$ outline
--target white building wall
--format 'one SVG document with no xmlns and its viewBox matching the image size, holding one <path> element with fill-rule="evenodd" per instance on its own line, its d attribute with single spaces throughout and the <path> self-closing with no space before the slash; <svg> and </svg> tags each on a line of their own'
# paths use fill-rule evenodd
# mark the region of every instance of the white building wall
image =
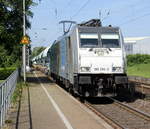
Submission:
<svg viewBox="0 0 150 129">
<path fill-rule="evenodd" d="M 134 43 L 125 43 L 125 49 L 127 56 L 129 54 L 133 54 L 133 45 L 136 43 L 132 44 Z"/>
<path fill-rule="evenodd" d="M 135 45 L 133 47 L 133 54 L 150 54 L 150 38 L 146 39 L 137 41 Z"/>
<path fill-rule="evenodd" d="M 129 54 L 150 54 L 150 37 L 141 38 L 143 37 L 138 37 L 136 38 L 129 38 L 131 39 L 127 38 L 128 39 L 130 40 L 126 40 L 125 38 L 125 48 L 127 56 Z"/>
</svg>

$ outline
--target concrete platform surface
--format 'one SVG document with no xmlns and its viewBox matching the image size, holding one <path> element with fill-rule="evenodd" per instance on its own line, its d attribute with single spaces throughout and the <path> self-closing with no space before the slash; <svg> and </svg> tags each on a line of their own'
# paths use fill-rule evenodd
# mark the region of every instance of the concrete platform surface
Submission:
<svg viewBox="0 0 150 129">
<path fill-rule="evenodd" d="M 46 77 L 43 73 L 35 71 L 34 73 L 30 73 L 27 80 L 28 82 L 28 86 L 30 87 L 25 88 L 23 92 L 23 97 L 22 101 L 20 105 L 20 112 L 18 117 L 17 128 L 15 123 L 12 129 L 112 129 L 112 127 L 110 126 L 103 120 L 97 116 L 82 104 L 75 99 L 51 80 Z"/>
</svg>

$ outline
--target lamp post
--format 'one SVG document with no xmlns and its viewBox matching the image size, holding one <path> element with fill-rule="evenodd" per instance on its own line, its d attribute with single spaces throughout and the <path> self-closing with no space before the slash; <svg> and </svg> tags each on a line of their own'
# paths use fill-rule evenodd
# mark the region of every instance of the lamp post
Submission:
<svg viewBox="0 0 150 129">
<path fill-rule="evenodd" d="M 27 45 L 23 44 L 22 51 L 23 65 L 23 77 L 25 83 L 26 81 L 26 46 Z M 26 27 L 25 23 L 26 25 L 25 21 L 26 19 L 24 18 L 26 18 L 25 14 L 26 16 L 25 7 L 25 0 L 23 0 L 23 36 L 27 35 L 26 34 Z"/>
</svg>

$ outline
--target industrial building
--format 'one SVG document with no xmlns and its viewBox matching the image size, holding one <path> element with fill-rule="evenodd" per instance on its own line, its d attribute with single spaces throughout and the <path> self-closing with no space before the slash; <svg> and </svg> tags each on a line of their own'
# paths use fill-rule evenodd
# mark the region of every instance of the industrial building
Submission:
<svg viewBox="0 0 150 129">
<path fill-rule="evenodd" d="M 150 37 L 126 37 L 128 38 L 124 38 L 125 46 L 126 53 L 127 55 L 130 54 L 150 54 Z"/>
</svg>

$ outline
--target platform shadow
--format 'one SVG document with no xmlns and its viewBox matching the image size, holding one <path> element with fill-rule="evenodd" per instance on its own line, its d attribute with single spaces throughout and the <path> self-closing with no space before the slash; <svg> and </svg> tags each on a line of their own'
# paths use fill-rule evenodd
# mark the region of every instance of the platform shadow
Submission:
<svg viewBox="0 0 150 129">
<path fill-rule="evenodd" d="M 54 83 L 54 81 L 53 80 L 48 78 L 49 77 L 43 76 L 39 76 L 41 77 L 27 77 L 27 82 L 30 83 L 38 83 L 36 84 L 43 83 Z"/>
<path fill-rule="evenodd" d="M 26 123 L 28 123 L 29 127 L 29 129 L 33 129 L 32 120 L 31 107 L 30 98 L 30 94 L 29 87 L 27 87 L 27 95 L 28 107 L 26 111 L 27 111 L 29 115 L 27 116 L 21 116 L 21 111 L 22 113 L 21 108 L 22 104 L 21 106 L 22 96 L 22 92 L 21 90 L 21 95 L 19 99 L 18 107 L 16 121 L 15 125 L 15 129 L 20 129 L 19 126 L 20 125 Z M 21 117 L 28 117 L 28 119 L 26 121 L 22 122 L 20 121 Z"/>
<path fill-rule="evenodd" d="M 114 102 L 106 97 L 94 97 L 92 98 L 87 98 L 86 100 L 90 103 L 96 105 L 103 104 L 101 105 L 106 104 L 110 104 Z"/>
</svg>

